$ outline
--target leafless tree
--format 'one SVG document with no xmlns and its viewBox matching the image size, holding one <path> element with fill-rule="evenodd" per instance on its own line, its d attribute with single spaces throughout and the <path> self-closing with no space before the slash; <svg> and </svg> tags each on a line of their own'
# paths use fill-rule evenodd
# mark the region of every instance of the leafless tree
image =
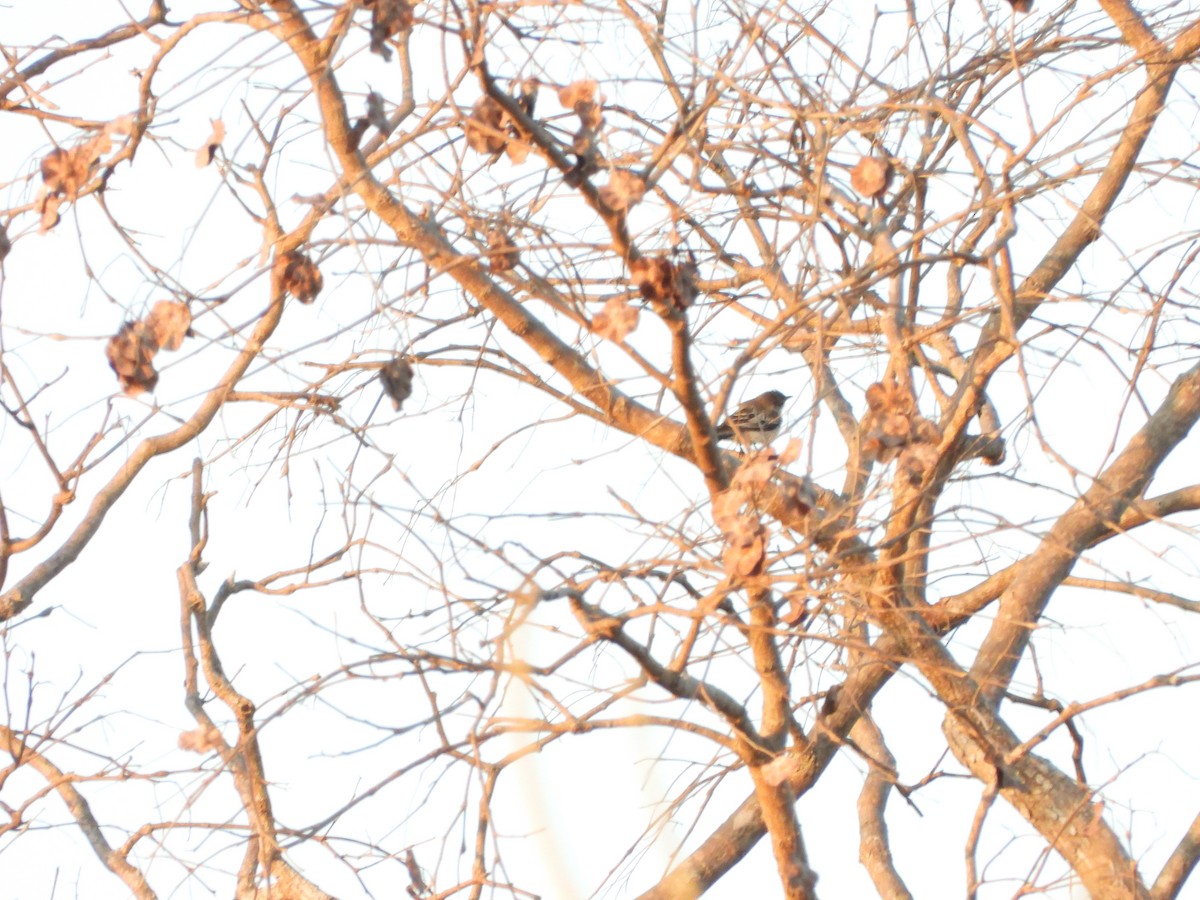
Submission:
<svg viewBox="0 0 1200 900">
<path fill-rule="evenodd" d="M 141 14 L 115 3 L 22 5 L 3 16 L 0 274 L 0 633 L 4 654 L 0 758 L 0 865 L 31 897 L 128 891 L 135 896 L 354 897 L 700 896 L 947 896 L 1180 897 L 1200 852 L 1193 682 L 1200 678 L 1196 445 L 1186 437 L 1200 414 L 1195 215 L 1198 5 L 958 0 L 856 3 L 237 0 L 235 4 L 154 2 Z M 740 404 L 773 390 L 788 396 L 778 438 L 756 433 L 777 408 Z"/>
</svg>

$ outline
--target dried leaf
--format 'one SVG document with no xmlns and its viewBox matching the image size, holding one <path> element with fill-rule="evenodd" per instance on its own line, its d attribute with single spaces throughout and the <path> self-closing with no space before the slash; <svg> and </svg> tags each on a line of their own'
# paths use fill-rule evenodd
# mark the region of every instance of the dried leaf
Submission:
<svg viewBox="0 0 1200 900">
<path fill-rule="evenodd" d="M 276 259 L 275 267 L 279 274 L 280 287 L 285 292 L 290 294 L 302 303 L 311 303 L 320 292 L 323 286 L 323 279 L 319 268 L 305 255 L 297 251 L 293 251 Z"/>
<path fill-rule="evenodd" d="M 801 625 L 808 616 L 808 593 L 798 589 L 788 593 L 786 599 L 788 603 L 788 610 L 780 616 L 780 623 L 793 628 Z"/>
<path fill-rule="evenodd" d="M 640 315 L 639 311 L 624 299 L 615 297 L 608 300 L 602 311 L 592 319 L 592 329 L 599 337 L 619 342 L 636 329 Z"/>
<path fill-rule="evenodd" d="M 61 195 L 44 192 L 41 197 L 39 208 L 40 216 L 39 233 L 44 234 L 55 227 L 60 222 L 60 216 L 58 210 L 62 201 Z"/>
<path fill-rule="evenodd" d="M 880 411 L 887 405 L 890 394 L 886 387 L 881 383 L 872 383 L 866 391 L 866 399 L 868 406 L 871 410 L 876 412 Z"/>
<path fill-rule="evenodd" d="M 861 195 L 874 198 L 880 198 L 886 191 L 893 177 L 893 168 L 890 161 L 876 157 L 863 157 L 851 171 L 851 186 Z"/>
<path fill-rule="evenodd" d="M 0 223 L 0 263 L 4 260 L 11 250 L 11 242 L 7 235 L 6 229 L 3 223 Z"/>
<path fill-rule="evenodd" d="M 144 322 L 124 322 L 117 334 L 108 341 L 106 353 L 109 363 L 119 379 L 126 395 L 133 396 L 155 388 L 159 376 L 153 366 L 153 359 L 158 347 L 151 329 Z"/>
<path fill-rule="evenodd" d="M 197 168 L 203 168 L 211 164 L 219 147 L 225 138 L 225 128 L 222 119 L 211 119 L 211 133 L 205 142 L 196 152 L 195 164 Z"/>
<path fill-rule="evenodd" d="M 739 487 L 726 490 L 718 494 L 713 498 L 712 505 L 714 523 L 724 532 L 729 531 L 740 514 L 741 507 L 750 499 L 748 493 Z"/>
<path fill-rule="evenodd" d="M 400 410 L 404 401 L 412 394 L 413 371 L 411 365 L 404 356 L 398 355 L 381 369 L 379 377 L 382 383 L 384 392 L 392 401 L 396 411 Z"/>
<path fill-rule="evenodd" d="M 530 144 L 523 140 L 516 138 L 511 138 L 507 143 L 504 149 L 511 162 L 516 165 L 522 164 L 527 158 L 532 149 Z"/>
<path fill-rule="evenodd" d="M 908 417 L 897 411 L 890 411 L 879 416 L 877 427 L 882 441 L 888 446 L 900 446 L 908 442 L 912 436 L 912 426 Z"/>
<path fill-rule="evenodd" d="M 62 194 L 73 200 L 90 178 L 90 168 L 87 163 L 86 154 L 75 152 L 79 149 L 70 150 L 57 148 L 46 156 L 41 163 L 41 174 L 47 191 L 53 194 Z"/>
<path fill-rule="evenodd" d="M 595 100 L 597 89 L 597 82 L 589 79 L 576 81 L 558 90 L 559 102 L 564 108 L 574 110 L 581 104 L 592 104 Z"/>
<path fill-rule="evenodd" d="M 203 754 L 219 748 L 221 744 L 220 732 L 214 727 L 199 726 L 191 731 L 182 732 L 178 739 L 178 747 L 182 750 Z"/>
<path fill-rule="evenodd" d="M 765 560 L 766 533 L 760 521 L 755 516 L 747 515 L 738 518 L 730 529 L 726 531 L 726 545 L 723 555 L 723 566 L 729 576 L 745 578 L 760 574 Z"/>
<path fill-rule="evenodd" d="M 742 487 L 755 488 L 765 484 L 770 481 L 775 472 L 778 456 L 769 448 L 763 448 L 746 457 L 743 463 L 737 470 L 730 484 L 734 487 Z"/>
<path fill-rule="evenodd" d="M 490 229 L 487 235 L 487 242 L 489 250 L 489 266 L 492 271 L 508 271 L 513 269 L 519 261 L 519 252 L 509 237 L 506 231 L 499 227 Z"/>
<path fill-rule="evenodd" d="M 631 278 L 645 299 L 655 302 L 669 299 L 674 292 L 676 275 L 675 268 L 671 261 L 663 257 L 655 257 L 639 256 L 629 262 Z"/>
<path fill-rule="evenodd" d="M 464 129 L 468 146 L 480 153 L 498 153 L 503 149 L 507 141 L 507 136 L 503 130 L 505 115 L 503 107 L 494 99 L 486 95 L 479 98 L 474 105 L 471 113 L 464 121 Z"/>
<path fill-rule="evenodd" d="M 136 122 L 136 117 L 132 114 L 126 114 L 110 121 L 107 126 L 106 130 L 109 135 L 132 135 Z"/>
<path fill-rule="evenodd" d="M 801 438 L 796 437 L 789 440 L 788 444 L 779 455 L 778 463 L 782 466 L 789 465 L 799 459 L 803 443 Z"/>
<path fill-rule="evenodd" d="M 617 212 L 625 210 L 640 202 L 646 191 L 646 184 L 642 178 L 630 171 L 621 169 L 613 169 L 610 175 L 608 184 L 599 188 L 599 195 L 602 202 L 610 209 Z"/>
<path fill-rule="evenodd" d="M 154 306 L 145 320 L 146 326 L 150 329 L 155 343 L 158 348 L 170 351 L 178 350 L 186 336 L 190 336 L 192 317 L 186 303 L 169 300 L 160 300 Z"/>
<path fill-rule="evenodd" d="M 370 51 L 379 55 L 386 61 L 391 59 L 391 51 L 386 42 L 396 35 L 411 29 L 414 21 L 413 6 L 406 0 L 374 0 L 371 5 L 372 17 L 370 32 Z"/>
<path fill-rule="evenodd" d="M 1033 4 L 1033 0 L 1008 0 L 1015 12 L 1028 13 L 1032 8 Z"/>
</svg>

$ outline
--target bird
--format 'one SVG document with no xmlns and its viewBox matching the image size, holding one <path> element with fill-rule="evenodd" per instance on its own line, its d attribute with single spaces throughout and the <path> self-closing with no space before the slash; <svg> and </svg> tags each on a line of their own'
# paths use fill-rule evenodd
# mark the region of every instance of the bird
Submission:
<svg viewBox="0 0 1200 900">
<path fill-rule="evenodd" d="M 741 404 L 715 429 L 714 436 L 718 441 L 732 438 L 743 444 L 759 443 L 767 444 L 777 435 L 782 423 L 782 408 L 789 397 L 778 390 L 771 390 Z"/>
</svg>

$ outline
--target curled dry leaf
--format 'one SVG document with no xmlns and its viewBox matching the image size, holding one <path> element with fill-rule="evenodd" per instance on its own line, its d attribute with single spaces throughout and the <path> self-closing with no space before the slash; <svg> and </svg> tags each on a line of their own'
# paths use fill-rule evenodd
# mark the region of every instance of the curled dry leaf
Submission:
<svg viewBox="0 0 1200 900">
<path fill-rule="evenodd" d="M 513 164 L 518 165 L 524 163 L 532 149 L 530 144 L 525 141 L 518 138 L 511 138 L 505 145 L 505 153 Z"/>
<path fill-rule="evenodd" d="M 279 275 L 279 281 L 281 289 L 303 303 L 307 304 L 312 302 L 320 292 L 323 286 L 323 279 L 319 268 L 305 255 L 297 251 L 292 251 L 276 259 L 275 267 Z"/>
<path fill-rule="evenodd" d="M 632 281 L 636 284 L 643 297 L 652 303 L 667 306 L 667 311 L 659 307 L 658 312 L 681 311 L 691 306 L 698 293 L 695 285 L 696 267 L 693 260 L 677 265 L 664 257 L 653 257 L 639 256 L 629 262 Z"/>
<path fill-rule="evenodd" d="M 400 410 L 403 403 L 412 394 L 413 371 L 411 365 L 404 356 L 398 355 L 392 360 L 384 365 L 380 372 L 380 380 L 383 386 L 384 393 L 390 398 L 396 411 Z"/>
<path fill-rule="evenodd" d="M 558 96 L 560 104 L 566 109 L 576 110 L 581 104 L 593 104 L 595 100 L 597 91 L 597 82 L 590 79 L 579 80 L 559 89 Z"/>
<path fill-rule="evenodd" d="M 602 202 L 610 209 L 616 212 L 627 210 L 641 201 L 646 191 L 646 184 L 644 180 L 633 172 L 621 169 L 613 169 L 610 175 L 608 184 L 599 189 L 599 195 Z"/>
<path fill-rule="evenodd" d="M 39 204 L 40 221 L 39 226 L 39 233 L 44 234 L 55 227 L 60 220 L 59 210 L 62 200 L 61 196 L 53 193 L 42 192 Z"/>
<path fill-rule="evenodd" d="M 669 298 L 674 288 L 675 270 L 671 261 L 663 257 L 652 257 L 640 256 L 630 261 L 629 265 L 632 279 L 645 299 L 655 302 L 663 301 Z"/>
<path fill-rule="evenodd" d="M 790 439 L 783 451 L 779 454 L 778 463 L 782 466 L 789 465 L 800 458 L 803 443 L 801 438 L 795 437 Z"/>
<path fill-rule="evenodd" d="M 868 406 L 871 411 L 876 412 L 882 411 L 887 404 L 890 394 L 887 388 L 881 383 L 876 382 L 870 385 L 866 390 L 865 395 Z"/>
<path fill-rule="evenodd" d="M 204 168 L 211 164 L 219 147 L 225 138 L 225 129 L 222 118 L 211 120 L 211 133 L 205 142 L 196 152 L 195 164 L 197 168 Z"/>
<path fill-rule="evenodd" d="M 169 300 L 160 300 L 154 306 L 145 320 L 145 324 L 150 330 L 157 347 L 170 351 L 178 350 L 186 336 L 190 336 L 192 317 L 186 303 Z"/>
<path fill-rule="evenodd" d="M 619 342 L 636 329 L 639 318 L 639 311 L 624 299 L 615 297 L 608 300 L 602 311 L 592 319 L 592 329 L 599 337 Z"/>
<path fill-rule="evenodd" d="M 733 487 L 756 488 L 769 482 L 775 472 L 778 458 L 774 451 L 769 448 L 763 448 L 746 457 L 734 475 L 731 483 Z"/>
<path fill-rule="evenodd" d="M 64 195 L 73 200 L 90 178 L 91 170 L 86 155 L 77 152 L 78 148 L 71 150 L 57 148 L 41 160 L 41 175 L 47 191 L 52 194 Z"/>
<path fill-rule="evenodd" d="M 497 153 L 502 151 L 507 141 L 507 136 L 504 131 L 505 115 L 503 107 L 494 99 L 486 95 L 479 98 L 474 105 L 471 113 L 464 121 L 464 129 L 468 146 L 480 153 Z"/>
<path fill-rule="evenodd" d="M 863 437 L 862 451 L 867 459 L 887 463 L 901 454 L 907 448 L 917 446 L 929 448 L 916 453 L 911 461 L 901 460 L 900 469 L 910 474 L 914 471 L 925 472 L 928 468 L 927 462 L 931 452 L 935 463 L 937 457 L 936 448 L 942 440 L 941 430 L 935 423 L 919 415 L 913 396 L 893 379 L 871 385 L 865 394 L 869 409 L 862 421 Z"/>
<path fill-rule="evenodd" d="M 110 121 L 107 125 L 106 130 L 109 135 L 122 135 L 127 136 L 132 135 L 136 124 L 136 116 L 132 114 L 126 114 Z"/>
<path fill-rule="evenodd" d="M 803 623 L 808 616 L 808 596 L 807 592 L 797 588 L 787 594 L 788 609 L 780 617 L 780 622 L 790 627 L 796 627 Z"/>
<path fill-rule="evenodd" d="M 744 515 L 737 518 L 725 533 L 726 545 L 723 555 L 723 565 L 728 576 L 745 578 L 761 574 L 765 558 L 766 531 L 756 516 Z"/>
<path fill-rule="evenodd" d="M 219 748 L 221 744 L 220 732 L 214 727 L 197 726 L 197 728 L 180 734 L 178 740 L 178 747 L 182 750 L 203 754 Z"/>
<path fill-rule="evenodd" d="M 734 487 L 717 494 L 713 499 L 712 506 L 714 523 L 724 532 L 728 532 L 739 516 L 741 508 L 749 499 L 748 493 L 739 487 Z"/>
<path fill-rule="evenodd" d="M 498 227 L 489 230 L 487 234 L 487 241 L 489 252 L 489 266 L 492 271 L 508 271 L 513 269 L 519 261 L 519 253 L 506 231 Z"/>
<path fill-rule="evenodd" d="M 117 334 L 108 341 L 106 353 L 110 365 L 119 379 L 126 395 L 133 396 L 155 388 L 159 376 L 153 366 L 153 358 L 159 347 L 151 330 L 144 322 L 124 322 Z"/>
<path fill-rule="evenodd" d="M 851 185 L 860 195 L 879 199 L 886 191 L 893 177 L 893 167 L 889 160 L 871 156 L 862 158 L 854 167 L 851 172 Z"/>
<path fill-rule="evenodd" d="M 411 30 L 414 20 L 413 5 L 405 0 L 373 0 L 369 3 L 372 13 L 370 33 L 370 51 L 379 55 L 386 61 L 391 59 L 391 50 L 386 44 L 395 35 Z"/>
</svg>

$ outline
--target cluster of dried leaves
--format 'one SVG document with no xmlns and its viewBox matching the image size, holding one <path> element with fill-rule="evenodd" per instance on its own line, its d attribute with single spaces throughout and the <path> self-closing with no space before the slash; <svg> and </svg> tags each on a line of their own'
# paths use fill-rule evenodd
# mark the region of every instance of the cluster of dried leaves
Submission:
<svg viewBox="0 0 1200 900">
<path fill-rule="evenodd" d="M 162 300 L 157 302 L 144 319 L 124 322 L 116 335 L 109 339 L 106 349 L 108 361 L 121 383 L 123 391 L 130 397 L 155 388 L 159 375 L 153 365 L 153 359 L 160 349 L 175 351 L 181 346 L 184 338 L 191 335 L 191 314 L 185 302 Z"/>
<path fill-rule="evenodd" d="M 558 90 L 558 99 L 563 107 L 574 112 L 580 120 L 580 126 L 573 137 L 572 148 L 577 156 L 576 165 L 564 176 L 568 185 L 577 186 L 586 178 L 598 171 L 598 132 L 603 123 L 603 98 L 597 94 L 597 82 L 586 78 L 572 83 Z"/>
<path fill-rule="evenodd" d="M 942 432 L 935 423 L 919 414 L 911 392 L 903 388 L 892 378 L 887 381 L 873 384 L 867 389 L 866 398 L 869 407 L 861 424 L 863 437 L 862 450 L 866 459 L 886 463 L 898 458 L 898 472 L 906 475 L 915 484 L 939 461 L 937 449 L 942 439 Z"/>
<path fill-rule="evenodd" d="M 386 61 L 391 59 L 391 49 L 387 44 L 394 36 L 411 31 L 414 21 L 414 13 L 413 4 L 404 0 L 364 0 L 363 5 L 371 11 L 370 44 L 370 51 L 379 55 Z"/>
<path fill-rule="evenodd" d="M 518 165 L 524 162 L 532 149 L 530 144 L 522 138 L 511 116 L 499 102 L 490 96 L 484 95 L 477 100 L 463 125 L 468 146 L 477 152 L 498 157 L 501 152 L 506 153 L 511 161 Z M 536 102 L 536 93 L 541 84 L 535 79 L 527 79 L 519 83 L 516 100 L 527 115 L 532 115 Z"/>
<path fill-rule="evenodd" d="M 725 541 L 722 562 L 727 575 L 732 578 L 747 578 L 761 575 L 764 566 L 768 533 L 761 520 L 758 508 L 763 488 L 780 469 L 799 458 L 801 442 L 794 438 L 781 453 L 765 448 L 747 457 L 735 474 L 728 489 L 715 497 L 713 503 L 714 523 L 721 529 Z M 806 497 L 798 480 L 788 477 L 775 484 L 785 504 L 793 506 L 797 513 L 802 515 L 812 510 L 811 500 Z"/>
<path fill-rule="evenodd" d="M 697 269 L 694 258 L 678 264 L 664 256 L 637 256 L 629 262 L 631 278 L 644 299 L 650 301 L 656 313 L 664 318 L 680 314 L 693 304 L 697 296 L 696 279 Z M 607 302 L 603 310 L 592 319 L 592 330 L 600 337 L 620 342 L 638 326 L 639 310 L 630 303 L 628 297 L 614 297 Z"/>
<path fill-rule="evenodd" d="M 277 257 L 274 265 L 279 281 L 279 285 L 282 291 L 291 295 L 302 303 L 311 303 L 323 288 L 323 278 L 318 267 L 309 257 L 298 251 L 292 251 Z"/>
<path fill-rule="evenodd" d="M 385 395 L 390 398 L 396 411 L 400 410 L 404 402 L 412 393 L 413 370 L 407 359 L 403 355 L 398 355 L 382 367 L 379 375 Z"/>
<path fill-rule="evenodd" d="M 659 315 L 669 315 L 684 311 L 692 305 L 697 295 L 696 281 L 697 267 L 693 257 L 684 262 L 676 263 L 663 256 L 639 256 L 629 262 L 631 278 L 644 298 L 649 301 Z"/>
<path fill-rule="evenodd" d="M 120 134 L 129 135 L 133 127 L 132 117 L 126 116 L 109 123 L 103 130 L 69 149 L 58 147 L 42 159 L 40 167 L 43 183 L 38 199 L 38 208 L 41 218 L 39 232 L 44 234 L 56 226 L 60 218 L 58 210 L 64 200 L 74 201 L 97 173 L 102 157 L 113 149 L 112 136 Z"/>
</svg>

